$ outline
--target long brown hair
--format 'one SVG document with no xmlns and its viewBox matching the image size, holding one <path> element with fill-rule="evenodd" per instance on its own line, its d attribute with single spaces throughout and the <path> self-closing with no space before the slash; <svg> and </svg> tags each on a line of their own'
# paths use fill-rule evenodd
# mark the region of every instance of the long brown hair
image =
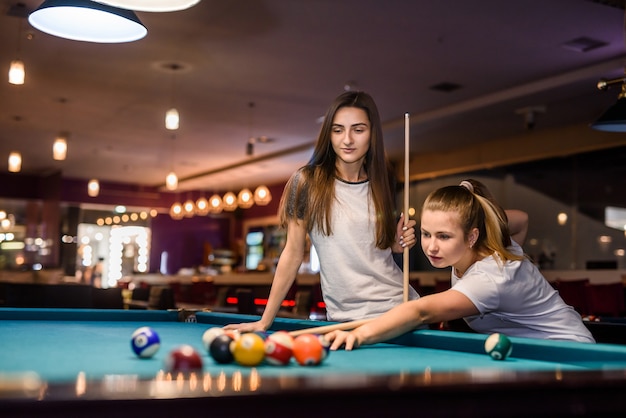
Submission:
<svg viewBox="0 0 626 418">
<path fill-rule="evenodd" d="M 377 107 L 372 97 L 367 93 L 350 91 L 342 94 L 336 98 L 327 110 L 312 156 L 308 163 L 292 176 L 286 186 L 280 204 L 281 225 L 285 226 L 290 219 L 303 219 L 308 232 L 317 227 L 324 235 L 332 235 L 331 221 L 332 205 L 335 198 L 336 154 L 332 146 L 331 135 L 333 120 L 338 110 L 345 107 L 353 107 L 365 110 L 370 123 L 370 146 L 365 157 L 364 168 L 369 180 L 369 185 L 376 215 L 376 247 L 383 249 L 390 247 L 395 239 L 395 208 L 393 196 L 394 180 L 384 146 L 381 121 Z"/>
</svg>

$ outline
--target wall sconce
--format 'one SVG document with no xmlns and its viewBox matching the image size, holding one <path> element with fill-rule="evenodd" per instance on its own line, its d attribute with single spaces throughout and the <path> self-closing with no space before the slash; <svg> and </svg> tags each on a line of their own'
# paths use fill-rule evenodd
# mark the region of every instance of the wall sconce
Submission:
<svg viewBox="0 0 626 418">
<path fill-rule="evenodd" d="M 32 26 L 51 35 L 73 40 L 100 43 L 118 43 L 138 40 L 146 36 L 147 30 L 132 10 L 118 8 L 88 0 L 46 0 L 33 12 L 29 16 L 28 20 Z"/>
<path fill-rule="evenodd" d="M 562 226 L 566 224 L 568 219 L 568 215 L 566 213 L 562 212 L 557 215 L 557 220 L 558 224 Z"/>
<path fill-rule="evenodd" d="M 87 191 L 89 196 L 92 197 L 97 197 L 99 194 L 100 188 L 99 181 L 96 179 L 92 179 L 88 182 Z"/>
<path fill-rule="evenodd" d="M 60 134 L 55 140 L 53 144 L 53 159 L 58 161 L 62 161 L 66 159 L 67 151 L 67 144 L 66 135 Z"/>
<path fill-rule="evenodd" d="M 22 158 L 20 153 L 18 152 L 12 152 L 9 154 L 8 161 L 8 171 L 16 173 L 21 171 Z"/>
<path fill-rule="evenodd" d="M 272 196 L 268 188 L 264 185 L 260 185 L 255 189 L 254 196 L 254 203 L 260 206 L 264 206 L 268 205 L 271 201 L 272 200 Z"/>
<path fill-rule="evenodd" d="M 626 78 L 624 77 L 609 80 L 603 79 L 599 80 L 596 87 L 600 90 L 605 91 L 611 86 L 616 84 L 620 84 L 621 90 L 618 96 L 617 102 L 602 114 L 595 122 L 590 125 L 595 130 L 610 132 L 626 132 Z"/>
<path fill-rule="evenodd" d="M 143 0 L 94 0 L 100 3 L 107 4 L 116 7 L 138 11 L 153 12 L 170 12 L 184 10 L 196 5 L 201 0 L 153 0 L 149 1 Z"/>
</svg>

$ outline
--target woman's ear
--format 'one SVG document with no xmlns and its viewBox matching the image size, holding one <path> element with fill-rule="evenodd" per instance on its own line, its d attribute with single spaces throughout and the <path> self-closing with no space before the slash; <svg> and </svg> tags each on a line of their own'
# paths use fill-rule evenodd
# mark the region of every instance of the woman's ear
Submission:
<svg viewBox="0 0 626 418">
<path fill-rule="evenodd" d="M 479 232 L 478 228 L 473 228 L 468 235 L 468 239 L 469 247 L 472 248 L 475 244 L 479 236 Z"/>
</svg>

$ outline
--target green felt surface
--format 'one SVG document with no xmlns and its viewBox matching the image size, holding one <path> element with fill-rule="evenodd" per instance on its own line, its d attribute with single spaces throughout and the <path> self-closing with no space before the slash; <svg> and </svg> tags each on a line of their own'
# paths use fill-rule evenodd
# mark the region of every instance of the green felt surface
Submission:
<svg viewBox="0 0 626 418">
<path fill-rule="evenodd" d="M 198 316 L 198 322 L 176 322 L 177 314 L 165 312 L 140 315 L 126 311 L 103 312 L 90 310 L 0 310 L 0 373 L 35 371 L 44 380 L 59 382 L 72 382 L 83 372 L 87 379 L 101 379 L 118 375 L 132 375 L 147 379 L 153 378 L 162 370 L 167 353 L 178 345 L 189 344 L 200 352 L 204 361 L 204 372 L 212 374 L 240 372 L 248 373 L 253 369 L 235 364 L 219 365 L 204 351 L 201 340 L 203 332 L 213 326 L 221 326 L 225 323 L 253 319 L 240 316 L 204 314 Z M 260 365 L 256 369 L 263 376 L 294 375 L 364 375 L 409 373 L 469 371 L 478 375 L 482 373 L 504 373 L 508 371 L 569 370 L 626 368 L 626 349 L 620 346 L 513 339 L 513 355 L 505 361 L 494 361 L 481 349 L 485 336 L 437 331 L 419 331 L 399 339 L 397 344 L 379 344 L 347 352 L 342 350 L 331 353 L 322 365 L 314 367 L 303 367 L 292 361 L 289 366 Z M 151 326 L 161 337 L 161 347 L 154 357 L 147 359 L 137 358 L 130 347 L 130 337 L 133 331 L 141 326 Z M 274 326 L 278 329 L 299 328 L 316 324 L 300 321 L 278 320 Z"/>
</svg>

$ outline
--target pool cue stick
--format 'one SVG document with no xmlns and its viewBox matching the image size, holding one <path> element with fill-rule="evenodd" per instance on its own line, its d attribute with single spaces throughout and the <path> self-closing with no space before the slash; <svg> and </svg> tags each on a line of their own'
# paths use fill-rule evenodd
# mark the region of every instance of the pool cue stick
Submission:
<svg viewBox="0 0 626 418">
<path fill-rule="evenodd" d="M 403 209 L 405 226 L 407 225 L 409 218 L 409 113 L 405 113 L 405 143 L 404 166 L 404 205 Z M 403 298 L 404 302 L 407 302 L 409 297 L 409 247 L 405 245 L 403 253 Z"/>
<path fill-rule="evenodd" d="M 335 324 L 316 327 L 310 328 L 306 328 L 293 331 L 288 333 L 293 337 L 304 334 L 325 334 L 335 330 L 351 330 L 360 326 L 373 320 L 374 318 L 365 319 Z"/>
</svg>

